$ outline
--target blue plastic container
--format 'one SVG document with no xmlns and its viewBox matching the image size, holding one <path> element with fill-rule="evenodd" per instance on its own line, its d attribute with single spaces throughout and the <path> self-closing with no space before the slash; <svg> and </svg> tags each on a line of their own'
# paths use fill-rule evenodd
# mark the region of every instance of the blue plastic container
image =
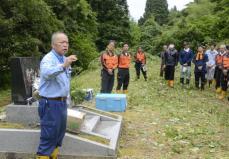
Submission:
<svg viewBox="0 0 229 159">
<path fill-rule="evenodd" d="M 96 97 L 96 108 L 104 111 L 117 112 L 124 112 L 126 110 L 127 102 L 126 95 L 124 94 L 97 94 Z"/>
</svg>

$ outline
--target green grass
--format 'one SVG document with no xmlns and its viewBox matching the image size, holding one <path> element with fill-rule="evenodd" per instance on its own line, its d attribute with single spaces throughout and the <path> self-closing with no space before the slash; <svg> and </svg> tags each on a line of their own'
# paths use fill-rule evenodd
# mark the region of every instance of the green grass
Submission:
<svg viewBox="0 0 229 159">
<path fill-rule="evenodd" d="M 175 87 L 174 89 L 168 88 L 165 81 L 159 77 L 159 73 L 160 63 L 158 57 L 150 57 L 147 63 L 149 80 L 146 83 L 142 78 L 136 82 L 135 77 L 135 72 L 132 63 L 131 76 L 128 98 L 128 107 L 126 113 L 117 113 L 122 115 L 124 119 L 124 124 L 122 132 L 119 150 L 119 159 L 149 159 L 153 158 L 158 159 L 194 159 L 198 158 L 211 159 L 228 159 L 229 153 L 229 110 L 228 101 L 221 101 L 217 99 L 213 88 L 208 88 L 204 91 L 200 91 L 193 88 L 194 83 L 192 78 L 191 89 L 183 89 L 179 84 L 179 68 L 177 68 L 176 74 Z M 98 93 L 100 89 L 100 69 L 98 68 L 94 70 L 87 71 L 73 79 L 72 84 L 73 89 L 79 89 L 92 88 Z M 95 102 L 83 102 L 87 106 L 95 107 Z M 114 90 L 116 85 L 115 83 Z"/>
<path fill-rule="evenodd" d="M 22 129 L 26 128 L 24 125 L 20 124 L 13 123 L 3 122 L 0 121 L 0 128 L 14 129 Z"/>
<path fill-rule="evenodd" d="M 9 89 L 5 90 L 0 90 L 0 107 L 6 106 L 6 105 L 10 103 L 11 97 L 10 96 L 11 94 L 9 93 L 11 93 Z"/>
<path fill-rule="evenodd" d="M 4 111 L 5 113 L 5 106 L 9 104 L 11 100 L 10 94 L 10 90 L 1 90 L 0 93 L 0 116 Z"/>
</svg>

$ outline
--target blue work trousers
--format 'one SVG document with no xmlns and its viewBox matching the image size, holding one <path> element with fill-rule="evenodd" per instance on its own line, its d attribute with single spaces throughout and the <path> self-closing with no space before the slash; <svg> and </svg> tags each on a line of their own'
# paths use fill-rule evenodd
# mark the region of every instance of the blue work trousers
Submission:
<svg viewBox="0 0 229 159">
<path fill-rule="evenodd" d="M 66 129 L 67 115 L 67 106 L 66 101 L 62 101 L 52 100 L 42 98 L 42 99 L 39 100 L 39 104 L 38 111 L 40 119 L 41 129 L 40 137 L 40 141 L 37 153 L 39 155 L 46 156 L 50 156 L 56 147 L 60 147 L 62 145 L 62 141 L 64 137 Z"/>
</svg>

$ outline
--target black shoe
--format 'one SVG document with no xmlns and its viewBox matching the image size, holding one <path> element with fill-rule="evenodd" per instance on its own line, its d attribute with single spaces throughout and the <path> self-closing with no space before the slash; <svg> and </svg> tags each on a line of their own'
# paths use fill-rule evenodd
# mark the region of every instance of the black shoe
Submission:
<svg viewBox="0 0 229 159">
<path fill-rule="evenodd" d="M 213 80 L 209 80 L 209 89 L 211 87 L 212 81 Z"/>
<path fill-rule="evenodd" d="M 203 92 L 204 88 L 204 84 L 201 84 L 201 89 Z"/>
<path fill-rule="evenodd" d="M 184 78 L 180 78 L 180 82 L 183 86 L 184 84 Z"/>
<path fill-rule="evenodd" d="M 195 86 L 198 90 L 199 88 L 199 82 L 195 82 Z"/>
<path fill-rule="evenodd" d="M 186 84 L 189 85 L 190 84 L 190 80 L 188 79 L 186 79 Z"/>
</svg>

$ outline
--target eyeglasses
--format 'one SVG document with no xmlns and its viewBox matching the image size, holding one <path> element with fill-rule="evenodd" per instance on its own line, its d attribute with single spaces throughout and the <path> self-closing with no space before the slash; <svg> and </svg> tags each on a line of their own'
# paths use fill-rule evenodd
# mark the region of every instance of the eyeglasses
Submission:
<svg viewBox="0 0 229 159">
<path fill-rule="evenodd" d="M 64 42 L 59 42 L 56 44 L 63 45 L 66 44 L 64 45 L 69 45 L 69 42 L 63 41 Z"/>
</svg>

